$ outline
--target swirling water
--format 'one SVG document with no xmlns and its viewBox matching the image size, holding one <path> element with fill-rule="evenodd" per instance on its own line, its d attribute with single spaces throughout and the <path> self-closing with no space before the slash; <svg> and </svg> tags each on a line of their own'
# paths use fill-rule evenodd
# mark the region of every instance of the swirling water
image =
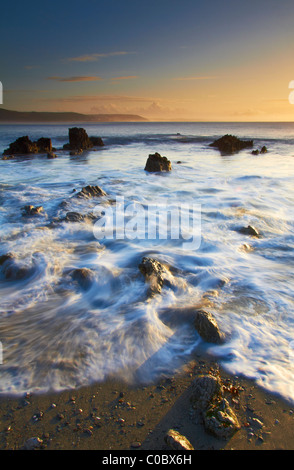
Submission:
<svg viewBox="0 0 294 470">
<path fill-rule="evenodd" d="M 59 158 L 50 160 L 43 156 L 18 157 L 12 160 L 0 161 L 0 254 L 13 253 L 24 268 L 24 276 L 7 277 L 2 269 L 0 276 L 0 334 L 3 362 L 0 366 L 0 392 L 16 394 L 26 391 L 60 390 L 103 380 L 111 374 L 129 380 L 154 380 L 159 374 L 174 372 L 192 352 L 203 351 L 218 358 L 229 371 L 253 378 L 264 387 L 294 401 L 294 270 L 294 220 L 293 215 L 294 125 L 290 123 L 243 124 L 233 123 L 107 123 L 94 125 L 82 125 L 90 135 L 102 136 L 106 147 L 74 156 L 60 150 L 68 138 L 68 125 L 1 125 L 0 153 L 19 136 L 28 135 L 33 141 L 42 136 L 51 137 Z M 74 192 L 89 184 L 98 185 L 107 193 L 103 203 L 123 196 L 125 205 L 136 203 L 144 207 L 153 204 L 194 202 L 201 206 L 201 246 L 182 246 L 179 240 L 135 238 L 96 240 L 91 221 L 51 223 L 72 210 L 83 214 L 93 212 L 102 201 L 77 199 Z M 205 344 L 191 325 L 194 319 L 179 313 L 170 317 L 163 313 L 175 308 L 204 305 L 216 318 L 227 339 L 224 345 Z M 163 288 L 161 294 L 148 299 L 146 295 L 148 288 L 138 268 L 141 258 L 147 254 L 171 266 L 172 282 Z M 253 156 L 248 148 L 232 156 L 223 156 L 208 143 L 227 133 L 254 140 L 254 148 L 268 147 L 268 154 Z M 148 154 L 156 152 L 171 159 L 173 170 L 167 174 L 149 174 L 143 170 Z M 75 268 L 90 268 L 94 274 L 91 284 L 85 290 L 70 275 Z M 27 204 L 42 205 L 45 213 L 35 217 L 22 217 L 22 207 Z M 254 239 L 239 233 L 236 229 L 250 224 L 257 227 L 262 236 Z"/>
</svg>

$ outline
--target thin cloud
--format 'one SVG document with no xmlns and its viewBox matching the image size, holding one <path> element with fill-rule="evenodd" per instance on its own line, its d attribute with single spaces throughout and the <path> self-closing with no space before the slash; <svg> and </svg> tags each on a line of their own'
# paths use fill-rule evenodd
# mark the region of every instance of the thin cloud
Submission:
<svg viewBox="0 0 294 470">
<path fill-rule="evenodd" d="M 134 54 L 134 52 L 120 51 L 116 51 L 118 52 L 104 53 L 100 53 L 86 54 L 81 56 L 64 59 L 71 62 L 92 62 L 97 61 L 102 58 L 110 57 L 115 56 L 121 56 L 130 54 Z"/>
<path fill-rule="evenodd" d="M 173 78 L 173 80 L 185 81 L 202 80 L 210 80 L 218 78 L 215 76 L 193 76 L 191 77 L 181 77 Z"/>
<path fill-rule="evenodd" d="M 110 79 L 113 81 L 118 81 L 123 80 L 136 79 L 140 77 L 136 76 L 121 76 L 119 77 L 114 77 Z"/>
<path fill-rule="evenodd" d="M 52 77 L 47 77 L 48 80 L 53 80 L 61 82 L 72 82 L 93 81 L 97 81 L 102 80 L 102 78 L 98 76 L 78 76 L 68 77 L 50 76 Z"/>
</svg>

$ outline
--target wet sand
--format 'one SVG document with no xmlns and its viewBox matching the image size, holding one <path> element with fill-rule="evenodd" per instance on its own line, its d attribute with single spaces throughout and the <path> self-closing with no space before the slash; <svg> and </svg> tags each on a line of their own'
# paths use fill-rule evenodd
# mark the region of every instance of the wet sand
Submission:
<svg viewBox="0 0 294 470">
<path fill-rule="evenodd" d="M 129 385 L 121 381 L 111 380 L 75 390 L 49 394 L 36 394 L 17 397 L 0 397 L 0 450 L 21 450 L 26 441 L 34 436 L 42 440 L 40 450 L 79 450 L 130 451 L 151 450 L 164 451 L 169 450 L 163 438 L 169 429 L 175 429 L 187 438 L 196 450 L 292 450 L 294 446 L 294 406 L 274 395 L 266 392 L 249 380 L 239 377 L 234 377 L 219 369 L 218 364 L 212 360 L 195 356 L 177 375 L 163 378 L 153 385 Z M 226 396 L 235 412 L 242 427 L 230 440 L 221 440 L 207 434 L 200 420 L 196 419 L 190 404 L 191 384 L 197 375 L 210 373 L 215 374 L 219 373 L 227 389 L 232 385 L 240 389 L 236 395 L 226 391 Z"/>
</svg>

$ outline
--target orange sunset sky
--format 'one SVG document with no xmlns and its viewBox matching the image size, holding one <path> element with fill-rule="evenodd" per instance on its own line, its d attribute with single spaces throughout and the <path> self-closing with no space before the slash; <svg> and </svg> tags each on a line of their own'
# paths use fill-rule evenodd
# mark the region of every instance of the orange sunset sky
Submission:
<svg viewBox="0 0 294 470">
<path fill-rule="evenodd" d="M 1 47 L 1 64 L 0 79 L 3 85 L 3 108 L 26 111 L 72 111 L 84 113 L 127 113 L 138 114 L 152 120 L 249 121 L 293 121 L 294 105 L 290 103 L 291 83 L 294 79 L 294 65 L 293 46 L 294 2 L 286 0 L 224 1 L 211 0 L 204 2 L 196 0 L 120 1 L 115 0 L 53 1 L 38 2 L 30 0 L 26 2 L 12 1 L 2 6 Z"/>
</svg>

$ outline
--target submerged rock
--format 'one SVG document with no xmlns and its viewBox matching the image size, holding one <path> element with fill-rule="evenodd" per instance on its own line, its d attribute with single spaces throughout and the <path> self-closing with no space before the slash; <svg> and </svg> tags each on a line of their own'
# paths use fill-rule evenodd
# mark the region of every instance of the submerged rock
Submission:
<svg viewBox="0 0 294 470">
<path fill-rule="evenodd" d="M 87 268 L 78 268 L 74 270 L 73 270 L 71 274 L 73 279 L 74 280 L 79 284 L 81 288 L 86 289 L 90 288 L 93 282 L 94 278 L 94 272 L 91 270 Z"/>
<path fill-rule="evenodd" d="M 260 234 L 259 232 L 254 226 L 248 225 L 247 227 L 243 227 L 238 230 L 240 234 L 248 235 L 254 237 L 260 238 Z"/>
<path fill-rule="evenodd" d="M 195 328 L 204 341 L 212 343 L 220 344 L 224 342 L 224 334 L 220 332 L 218 325 L 215 319 L 212 314 L 204 310 L 199 309 L 195 311 L 195 315 L 194 324 Z"/>
<path fill-rule="evenodd" d="M 22 137 L 18 138 L 15 142 L 11 143 L 8 149 L 4 150 L 4 155 L 15 154 L 19 154 L 21 155 L 26 154 L 47 153 L 52 151 L 52 143 L 50 138 L 41 138 L 34 142 L 31 141 L 27 135 Z"/>
<path fill-rule="evenodd" d="M 1 256 L 0 259 L 1 272 L 6 280 L 21 280 L 27 277 L 31 276 L 34 269 L 32 266 L 28 266 L 19 262 L 16 256 L 12 253 L 8 253 Z"/>
<path fill-rule="evenodd" d="M 240 139 L 235 136 L 227 134 L 210 144 L 211 147 L 215 147 L 219 149 L 221 153 L 226 154 L 232 154 L 237 152 L 243 149 L 253 147 L 253 140 L 245 141 L 240 140 Z"/>
<path fill-rule="evenodd" d="M 150 294 L 152 295 L 156 293 L 160 293 L 164 282 L 164 274 L 167 270 L 160 262 L 152 258 L 144 257 L 139 265 L 140 272 L 144 275 L 145 281 L 149 283 L 150 287 Z"/>
<path fill-rule="evenodd" d="M 172 168 L 171 163 L 167 158 L 163 156 L 163 157 L 158 153 L 157 152 L 154 154 L 150 154 L 147 160 L 145 168 L 145 171 L 152 172 L 160 172 L 167 171 L 165 172 L 171 171 Z"/>
<path fill-rule="evenodd" d="M 167 433 L 164 438 L 164 440 L 169 447 L 174 450 L 194 450 L 194 448 L 187 438 L 175 430 L 171 429 L 167 432 Z"/>
<path fill-rule="evenodd" d="M 43 211 L 44 210 L 42 206 L 36 206 L 36 207 L 32 205 L 27 205 L 22 208 L 23 210 L 22 216 L 32 216 L 41 214 Z"/>
<path fill-rule="evenodd" d="M 89 198 L 105 196 L 107 194 L 98 186 L 93 186 L 89 185 L 87 186 L 82 188 L 82 189 L 77 195 L 77 197 L 82 198 Z"/>
</svg>

